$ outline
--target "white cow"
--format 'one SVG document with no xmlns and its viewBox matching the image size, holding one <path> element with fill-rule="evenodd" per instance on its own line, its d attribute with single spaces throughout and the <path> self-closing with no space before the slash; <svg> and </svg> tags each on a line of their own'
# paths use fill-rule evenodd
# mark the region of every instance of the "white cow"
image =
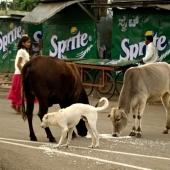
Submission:
<svg viewBox="0 0 170 170">
<path fill-rule="evenodd" d="M 118 103 L 118 108 L 112 108 L 111 112 L 108 116 L 112 122 L 113 126 L 113 131 L 112 135 L 116 137 L 116 136 L 120 136 L 121 132 L 127 124 L 127 117 L 130 112 L 133 114 L 134 122 L 130 136 L 137 136 L 139 139 L 141 136 L 141 124 L 144 110 L 147 102 L 153 102 L 158 100 L 161 98 L 166 111 L 166 117 L 167 117 L 165 130 L 162 133 L 167 134 L 170 127 L 170 64 L 163 62 L 159 62 L 157 63 L 153 63 L 131 68 L 126 71 L 124 76 L 123 85 L 119 98 Z"/>
</svg>

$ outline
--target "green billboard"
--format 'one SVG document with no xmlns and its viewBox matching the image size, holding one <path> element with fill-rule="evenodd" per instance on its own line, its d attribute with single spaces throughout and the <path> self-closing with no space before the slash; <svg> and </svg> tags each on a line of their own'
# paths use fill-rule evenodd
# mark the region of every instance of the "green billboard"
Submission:
<svg viewBox="0 0 170 170">
<path fill-rule="evenodd" d="M 159 56 L 159 61 L 164 61 L 169 63 L 170 61 L 170 37 L 169 30 L 170 26 L 169 17 L 170 11 L 160 10 L 117 10 L 115 11 L 114 12 L 113 20 L 112 35 L 112 59 L 129 60 L 134 60 L 140 58 L 142 58 L 145 54 L 146 50 L 146 46 L 144 40 L 144 36 L 146 31 L 151 30 L 154 32 L 154 36 L 153 41 L 158 50 Z"/>
<path fill-rule="evenodd" d="M 42 32 L 41 31 L 41 25 L 36 26 L 32 25 L 21 24 L 20 20 L 12 19 L 4 18 L 6 19 L 1 18 L 3 19 L 0 19 L 0 72 L 14 72 L 14 64 L 17 51 L 17 47 L 18 39 L 21 38 L 22 34 L 28 34 L 30 37 L 33 44 L 32 47 L 33 51 L 32 55 L 35 55 L 39 51 L 38 46 L 39 40 L 41 37 Z"/>
<path fill-rule="evenodd" d="M 95 23 L 87 24 L 89 23 L 80 24 L 82 23 L 76 23 L 70 24 L 72 23 L 66 24 L 62 24 L 60 25 L 55 23 L 47 22 L 43 24 L 43 44 L 44 48 L 43 53 L 50 56 L 61 58 L 94 58 L 98 56 L 97 51 L 97 46 L 96 35 L 97 35 L 96 31 L 96 27 Z"/>
<path fill-rule="evenodd" d="M 16 45 L 18 41 L 18 38 L 20 38 L 22 33 L 22 28 L 21 23 L 16 20 L 7 20 L 9 19 L 3 20 L 5 19 L 0 19 L 0 72 L 13 72 L 14 70 L 14 64 L 16 52 L 17 52 Z"/>
<path fill-rule="evenodd" d="M 30 54 L 31 57 L 35 56 L 40 54 L 40 44 L 41 42 L 39 41 L 42 41 L 42 24 L 37 25 L 29 24 L 28 23 L 27 28 L 28 35 L 31 39 L 32 46 L 32 50 Z"/>
</svg>

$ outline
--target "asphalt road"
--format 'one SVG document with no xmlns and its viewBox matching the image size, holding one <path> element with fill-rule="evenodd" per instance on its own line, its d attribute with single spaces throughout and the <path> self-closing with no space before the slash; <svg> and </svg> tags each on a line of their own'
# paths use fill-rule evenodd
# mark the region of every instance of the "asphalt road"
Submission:
<svg viewBox="0 0 170 170">
<path fill-rule="evenodd" d="M 110 100 L 109 108 L 104 111 L 99 113 L 98 116 L 97 128 L 100 135 L 100 146 L 96 149 L 90 149 L 86 147 L 91 143 L 91 138 L 85 137 L 79 137 L 72 140 L 69 148 L 54 149 L 55 143 L 49 143 L 44 130 L 40 126 L 40 121 L 37 115 L 38 109 L 38 104 L 35 104 L 33 122 L 34 129 L 38 140 L 36 143 L 29 140 L 29 134 L 28 123 L 23 121 L 20 115 L 15 114 L 10 107 L 10 102 L 6 98 L 7 92 L 0 91 L 0 170 L 81 170 L 79 169 L 85 170 L 89 169 L 92 170 L 132 170 L 136 169 L 143 170 L 170 170 L 170 134 L 162 134 L 165 124 L 166 118 L 165 111 L 162 105 L 147 105 L 144 115 L 142 127 L 143 129 L 142 134 L 142 138 L 138 139 L 133 137 L 132 138 L 128 136 L 132 126 L 132 115 L 129 115 L 129 123 L 119 138 L 115 138 L 111 137 L 112 125 L 107 116 L 110 111 L 111 106 L 117 106 L 117 95 Z M 60 136 L 60 129 L 57 127 L 51 127 L 52 132 L 58 142 Z M 55 105 L 49 109 L 49 112 L 55 111 L 59 109 L 59 105 Z M 89 97 L 91 104 L 95 105 L 98 99 Z"/>
</svg>

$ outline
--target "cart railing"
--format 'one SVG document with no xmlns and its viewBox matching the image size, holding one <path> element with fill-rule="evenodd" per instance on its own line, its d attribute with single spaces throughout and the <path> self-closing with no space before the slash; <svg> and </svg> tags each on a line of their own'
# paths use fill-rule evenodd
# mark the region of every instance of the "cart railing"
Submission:
<svg viewBox="0 0 170 170">
<path fill-rule="evenodd" d="M 86 91 L 87 95 L 90 95 L 94 89 L 95 89 L 98 96 L 101 97 L 106 97 L 109 99 L 113 96 L 115 92 L 120 93 L 121 88 L 123 84 L 123 76 L 126 70 L 131 67 L 137 66 L 138 61 L 140 60 L 126 60 L 121 61 L 119 60 L 99 59 L 67 59 L 64 61 L 74 62 L 80 69 L 81 80 L 82 80 L 84 87 Z M 95 75 L 93 77 L 90 73 L 93 69 L 97 71 Z M 112 72 L 117 73 L 114 77 L 112 73 Z"/>
</svg>

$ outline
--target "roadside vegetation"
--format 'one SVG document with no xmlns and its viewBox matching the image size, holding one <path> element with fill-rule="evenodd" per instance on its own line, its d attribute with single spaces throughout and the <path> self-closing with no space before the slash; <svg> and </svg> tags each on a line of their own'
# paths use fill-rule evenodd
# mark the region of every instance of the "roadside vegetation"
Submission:
<svg viewBox="0 0 170 170">
<path fill-rule="evenodd" d="M 30 11 L 38 4 L 39 0 L 0 0 L 0 10 L 11 10 L 26 11 Z"/>
</svg>

